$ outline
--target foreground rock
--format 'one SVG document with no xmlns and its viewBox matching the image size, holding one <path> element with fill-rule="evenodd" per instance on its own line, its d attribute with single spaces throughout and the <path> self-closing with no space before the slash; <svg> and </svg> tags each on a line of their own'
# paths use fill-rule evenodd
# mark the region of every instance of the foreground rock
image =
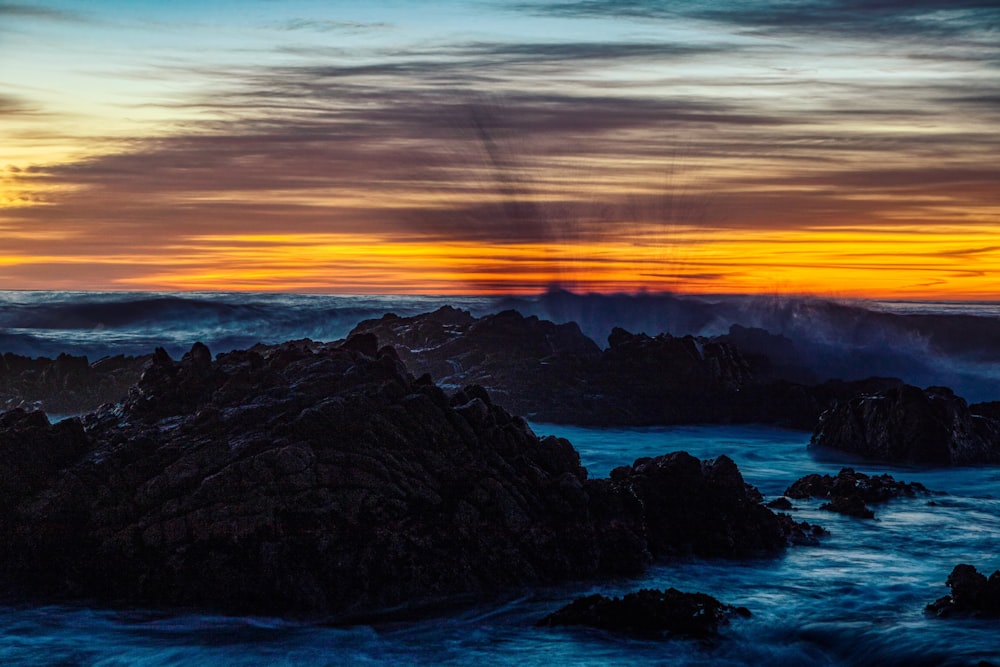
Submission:
<svg viewBox="0 0 1000 667">
<path fill-rule="evenodd" d="M 965 615 L 1000 618 L 1000 571 L 996 571 L 988 577 L 978 572 L 973 565 L 961 564 L 955 567 L 945 582 L 951 588 L 951 593 L 926 606 L 928 612 L 940 617 L 954 615 Z"/>
<path fill-rule="evenodd" d="M 823 414 L 811 441 L 812 446 L 828 448 L 872 459 L 924 465 L 961 465 L 1000 462 L 1000 418 L 993 416 L 991 404 L 983 404 L 983 414 L 974 414 L 964 400 L 947 388 L 933 387 L 922 390 L 908 384 L 873 393 L 860 394 L 850 399 L 837 402 L 835 406 Z"/>
<path fill-rule="evenodd" d="M 922 484 L 915 482 L 908 483 L 896 480 L 887 474 L 872 477 L 849 468 L 843 468 L 836 476 L 812 474 L 797 480 L 784 492 L 784 496 L 795 499 L 819 498 L 830 500 L 819 509 L 861 518 L 874 518 L 876 514 L 866 505 L 885 502 L 898 497 L 913 497 L 917 495 L 930 493 Z"/>
<path fill-rule="evenodd" d="M 784 525 L 746 484 L 729 458 L 702 461 L 680 452 L 617 469 L 612 479 L 588 480 L 575 449 L 563 439 L 536 437 L 523 421 L 494 404 L 485 390 L 471 385 L 449 396 L 425 377 L 414 380 L 391 347 L 378 348 L 375 336 L 358 335 L 339 347 L 301 341 L 213 356 L 199 343 L 177 363 L 160 349 L 126 401 L 83 418 L 50 425 L 43 415 L 17 410 L 0 417 L 0 582 L 11 592 L 136 604 L 202 606 L 247 612 L 352 614 L 460 595 L 487 595 L 509 587 L 639 572 L 650 560 L 678 555 L 738 557 L 776 553 L 787 544 Z"/>
<path fill-rule="evenodd" d="M 394 348 L 415 375 L 427 373 L 444 386 L 460 387 L 473 382 L 487 388 L 498 402 L 515 413 L 540 421 L 589 425 L 642 425 L 700 423 L 770 423 L 812 431 L 820 414 L 835 400 L 899 384 L 898 380 L 875 379 L 849 383 L 833 381 L 810 387 L 785 378 L 780 361 L 774 363 L 759 352 L 745 357 L 732 341 L 749 341 L 766 350 L 787 348 L 783 340 L 764 332 L 734 327 L 728 335 L 712 338 L 663 334 L 652 337 L 615 328 L 608 338 L 608 349 L 602 350 L 573 323 L 559 325 L 511 310 L 477 319 L 465 311 L 444 307 L 436 311 L 408 318 L 389 315 L 360 323 L 351 334 L 372 333 Z"/>
<path fill-rule="evenodd" d="M 615 599 L 597 594 L 580 598 L 541 620 L 537 625 L 545 627 L 564 626 L 586 626 L 644 637 L 682 637 L 703 638 L 716 635 L 720 626 L 728 622 L 731 616 L 750 617 L 750 612 L 744 607 L 735 607 L 722 603 L 714 597 L 701 593 L 687 593 L 671 588 L 664 591 L 645 589 Z"/>
<path fill-rule="evenodd" d="M 54 359 L 42 357 L 31 358 L 5 352 L 0 358 L 0 410 L 17 408 L 42 409 L 50 413 L 63 414 L 80 414 L 94 410 L 103 404 L 120 401 L 128 395 L 130 387 L 138 381 L 149 357 L 129 357 L 122 355 L 103 358 L 92 363 L 86 357 L 61 354 Z"/>
</svg>

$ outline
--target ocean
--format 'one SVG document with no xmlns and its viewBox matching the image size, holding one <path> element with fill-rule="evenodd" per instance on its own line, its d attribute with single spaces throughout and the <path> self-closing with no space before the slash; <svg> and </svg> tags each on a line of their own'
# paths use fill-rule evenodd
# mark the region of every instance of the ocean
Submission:
<svg viewBox="0 0 1000 667">
<path fill-rule="evenodd" d="M 818 501 L 797 501 L 794 518 L 824 525 L 831 533 L 816 547 L 793 547 L 777 559 L 738 561 L 687 560 L 656 565 L 639 578 L 576 583 L 556 587 L 512 591 L 505 598 L 428 613 L 423 617 L 355 627 L 337 627 L 291 619 L 216 615 L 187 610 L 106 609 L 87 605 L 36 605 L 8 600 L 0 606 L 0 663 L 7 665 L 615 665 L 974 665 L 983 660 L 1000 663 L 1000 625 L 995 621 L 927 618 L 923 606 L 948 592 L 944 581 L 956 563 L 969 563 L 988 573 L 1000 567 L 1000 467 L 931 470 L 817 458 L 807 447 L 809 433 L 759 426 L 697 426 L 630 429 L 597 429 L 534 423 L 535 433 L 560 435 L 574 442 L 591 476 L 606 476 L 611 469 L 640 457 L 682 450 L 702 458 L 726 454 L 736 461 L 746 480 L 771 498 L 808 473 L 836 473 L 844 464 L 871 475 L 887 472 L 898 479 L 921 482 L 941 495 L 896 500 L 874 507 L 878 519 L 866 521 L 820 511 Z M 113 294 L 0 292 L 0 352 L 53 356 L 63 351 L 97 357 L 115 353 L 141 354 L 160 344 L 176 357 L 200 339 L 217 353 L 259 342 L 304 338 L 334 340 L 344 337 L 359 320 L 389 312 L 415 314 L 448 303 L 480 315 L 518 303 L 526 310 L 545 311 L 545 298 L 515 300 L 497 297 L 377 297 L 216 294 Z M 747 606 L 753 616 L 733 621 L 715 641 L 629 639 L 587 629 L 533 627 L 536 621 L 576 597 L 595 592 L 616 596 L 643 587 L 706 592 L 729 604 Z M 980 314 L 971 304 L 959 314 Z"/>
</svg>

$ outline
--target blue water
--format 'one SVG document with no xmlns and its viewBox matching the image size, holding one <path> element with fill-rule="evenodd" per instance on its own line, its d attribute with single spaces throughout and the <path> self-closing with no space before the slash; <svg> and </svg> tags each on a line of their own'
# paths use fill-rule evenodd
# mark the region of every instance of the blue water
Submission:
<svg viewBox="0 0 1000 667">
<path fill-rule="evenodd" d="M 296 620 L 67 606 L 0 605 L 0 665 L 545 665 L 919 665 L 965 665 L 988 659 L 1000 663 L 1000 621 L 925 618 L 923 606 L 948 592 L 943 582 L 955 564 L 968 562 L 990 573 L 1000 566 L 1000 467 L 934 471 L 854 463 L 856 470 L 921 482 L 948 495 L 898 500 L 875 508 L 878 521 L 864 521 L 818 511 L 819 501 L 798 502 L 795 518 L 820 523 L 832 532 L 819 547 L 796 547 L 778 559 L 734 562 L 683 561 L 657 565 L 639 579 L 589 582 L 544 589 L 511 591 L 507 598 L 432 614 L 418 620 L 342 629 Z M 53 356 L 63 351 L 97 357 L 121 352 L 140 355 L 161 344 L 176 357 L 200 339 L 218 352 L 263 342 L 302 338 L 333 340 L 344 337 L 359 320 L 392 312 L 409 316 L 448 303 L 482 314 L 510 305 L 510 301 L 485 297 L 361 297 L 254 294 L 121 294 L 0 292 L 0 352 Z M 765 427 L 684 427 L 633 429 L 594 429 L 534 423 L 535 432 L 565 436 L 575 444 L 593 477 L 638 458 L 682 449 L 703 458 L 726 454 L 736 461 L 747 480 L 771 497 L 781 493 L 793 480 L 813 472 L 836 473 L 844 462 L 817 458 L 807 450 L 808 434 Z M 586 630 L 533 628 L 533 622 L 577 596 L 593 592 L 619 594 L 646 586 L 711 593 L 725 602 L 749 607 L 754 617 L 732 622 L 718 642 L 638 641 Z M 971 313 L 983 305 L 923 304 L 910 309 Z M 545 316 L 546 299 L 523 300 Z M 650 313 L 636 313 L 635 330 Z M 591 324 L 603 317 L 594 307 Z"/>
</svg>

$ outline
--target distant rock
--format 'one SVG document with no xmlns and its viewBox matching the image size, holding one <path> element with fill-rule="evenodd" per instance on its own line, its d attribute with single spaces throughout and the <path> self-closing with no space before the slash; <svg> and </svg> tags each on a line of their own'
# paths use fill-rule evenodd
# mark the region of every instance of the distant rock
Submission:
<svg viewBox="0 0 1000 667">
<path fill-rule="evenodd" d="M 645 589 L 627 594 L 621 598 L 611 598 L 598 594 L 582 597 L 541 620 L 536 625 L 544 627 L 567 626 L 585 626 L 647 638 L 704 638 L 716 635 L 721 625 L 728 623 L 731 616 L 750 617 L 749 609 L 724 604 L 715 598 L 704 593 L 689 593 L 670 588 L 666 590 Z"/>
<path fill-rule="evenodd" d="M 784 492 L 785 497 L 796 499 L 818 498 L 830 500 L 819 509 L 861 518 L 874 518 L 876 514 L 866 505 L 886 502 L 892 498 L 907 497 L 930 493 L 922 484 L 915 482 L 908 483 L 896 480 L 887 474 L 872 477 L 849 468 L 843 468 L 837 476 L 812 474 L 799 479 Z"/>
<path fill-rule="evenodd" d="M 1000 462 L 1000 419 L 986 414 L 974 414 L 964 400 L 945 387 L 933 387 L 922 390 L 907 384 L 873 393 L 859 394 L 848 400 L 841 400 L 823 414 L 811 441 L 812 446 L 837 450 L 872 459 L 923 465 L 960 465 Z"/>
<path fill-rule="evenodd" d="M 80 414 L 97 409 L 101 404 L 120 401 L 127 396 L 130 388 L 139 378 L 150 357 L 128 357 L 121 355 L 105 357 L 90 364 L 87 357 L 61 354 L 54 359 L 43 357 L 31 358 L 5 352 L 0 358 L 0 409 L 22 408 L 60 414 Z"/>
<path fill-rule="evenodd" d="M 589 480 L 571 443 L 557 438 L 537 438 L 524 421 L 498 406 L 481 386 L 467 385 L 449 395 L 428 378 L 411 375 L 393 349 L 362 333 L 339 346 L 303 340 L 213 356 L 199 343 L 177 362 L 158 349 L 125 401 L 82 418 L 50 425 L 44 415 L 21 410 L 0 414 L 0 582 L 6 592 L 131 604 L 209 607 L 245 612 L 359 614 L 459 595 L 485 596 L 515 586 L 639 573 L 651 560 L 686 555 L 739 558 L 780 553 L 792 530 L 765 506 L 728 457 L 703 462 L 683 452 L 643 460 L 616 470 L 610 479 Z"/>
<path fill-rule="evenodd" d="M 697 423 L 769 423 L 812 431 L 821 412 L 838 398 L 846 398 L 859 391 L 895 386 L 900 381 L 875 379 L 851 383 L 832 381 L 811 387 L 787 380 L 784 376 L 806 377 L 803 372 L 775 372 L 775 368 L 797 368 L 798 357 L 786 340 L 763 331 L 734 327 L 728 335 L 715 338 L 636 334 L 614 327 L 603 351 L 572 323 L 558 324 L 508 311 L 476 319 L 467 312 L 446 307 L 433 312 L 406 318 L 390 315 L 360 323 L 350 334 L 374 333 L 385 344 L 392 345 L 410 370 L 417 375 L 428 374 L 444 387 L 457 388 L 474 382 L 487 388 L 496 401 L 513 412 L 538 421 L 587 425 L 651 425 Z M 745 341 L 777 355 L 784 349 L 787 358 L 772 360 L 759 351 L 747 357 L 730 341 Z"/>
<path fill-rule="evenodd" d="M 945 582 L 951 590 L 951 594 L 940 598 L 926 607 L 927 612 L 939 617 L 955 615 L 964 615 L 995 618 L 1000 617 L 1000 571 L 996 571 L 988 577 L 978 572 L 974 566 L 966 564 L 956 565 Z"/>
</svg>

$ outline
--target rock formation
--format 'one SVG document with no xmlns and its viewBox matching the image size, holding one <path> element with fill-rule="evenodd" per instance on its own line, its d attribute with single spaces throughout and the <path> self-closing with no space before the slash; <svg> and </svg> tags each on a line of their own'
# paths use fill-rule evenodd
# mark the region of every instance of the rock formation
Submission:
<svg viewBox="0 0 1000 667">
<path fill-rule="evenodd" d="M 427 373 L 443 386 L 459 387 L 472 382 L 486 387 L 497 402 L 514 413 L 539 421 L 588 425 L 652 425 L 698 423 L 769 423 L 812 430 L 821 412 L 837 398 L 846 398 L 861 390 L 875 390 L 899 384 L 898 380 L 875 379 L 850 383 L 831 381 L 815 386 L 796 383 L 775 372 L 775 368 L 799 368 L 791 350 L 789 363 L 773 362 L 760 352 L 746 358 L 731 340 L 746 340 L 767 351 L 780 349 L 785 340 L 758 330 L 732 329 L 729 335 L 715 338 L 634 334 L 617 327 L 610 333 L 607 349 L 602 350 L 572 323 L 558 325 L 512 311 L 476 318 L 466 312 L 447 307 L 434 312 L 406 318 L 390 315 L 360 323 L 352 333 L 374 333 L 382 342 L 392 345 L 414 374 Z"/>
<path fill-rule="evenodd" d="M 352 614 L 460 595 L 488 595 L 508 587 L 638 572 L 652 559 L 681 555 L 739 557 L 775 553 L 785 547 L 789 525 L 764 507 L 729 458 L 701 461 L 679 452 L 617 469 L 611 479 L 589 480 L 572 445 L 559 438 L 538 439 L 522 420 L 493 403 L 485 389 L 471 384 L 448 395 L 425 376 L 414 379 L 391 347 L 380 347 L 372 334 L 359 334 L 339 346 L 300 341 L 223 354 L 215 358 L 199 343 L 177 363 L 159 349 L 126 400 L 82 418 L 50 425 L 43 415 L 19 410 L 0 416 L 0 581 L 9 593 L 84 598 L 131 604 L 196 606 L 274 613 L 306 612 Z"/>
<path fill-rule="evenodd" d="M 874 518 L 876 514 L 866 505 L 886 502 L 892 498 L 907 497 L 930 493 L 922 484 L 915 482 L 908 483 L 896 480 L 886 473 L 880 476 L 869 476 L 844 467 L 837 476 L 812 474 L 797 480 L 785 491 L 784 496 L 795 499 L 819 498 L 830 500 L 819 509 L 861 518 Z"/>
<path fill-rule="evenodd" d="M 987 617 L 1000 617 L 1000 571 L 996 571 L 988 577 L 978 572 L 974 566 L 966 564 L 956 565 L 945 582 L 951 590 L 951 594 L 940 598 L 926 607 L 927 612 L 940 617 L 955 615 L 965 615 Z"/>
<path fill-rule="evenodd" d="M 627 594 L 621 598 L 611 598 L 598 594 L 582 597 L 544 618 L 536 624 L 543 627 L 566 626 L 585 626 L 642 637 L 657 638 L 681 637 L 692 638 L 705 638 L 717 634 L 720 626 L 728 622 L 731 616 L 750 617 L 750 611 L 745 608 L 726 605 L 708 594 L 683 592 L 671 588 L 663 591 L 646 589 Z"/>
<path fill-rule="evenodd" d="M 828 448 L 872 459 L 923 465 L 958 465 L 1000 462 L 1000 419 L 986 415 L 973 413 L 964 400 L 947 388 L 933 387 L 922 390 L 907 384 L 877 392 L 859 394 L 848 400 L 842 400 L 823 414 L 811 441 L 812 446 Z"/>
<path fill-rule="evenodd" d="M 106 357 L 90 363 L 86 357 L 61 354 L 54 359 L 43 357 L 31 358 L 5 352 L 0 358 L 0 409 L 26 408 L 39 409 L 58 414 L 80 414 L 94 410 L 103 404 L 120 401 L 128 395 L 129 388 L 138 380 L 149 357 L 128 357 L 121 355 Z"/>
</svg>

